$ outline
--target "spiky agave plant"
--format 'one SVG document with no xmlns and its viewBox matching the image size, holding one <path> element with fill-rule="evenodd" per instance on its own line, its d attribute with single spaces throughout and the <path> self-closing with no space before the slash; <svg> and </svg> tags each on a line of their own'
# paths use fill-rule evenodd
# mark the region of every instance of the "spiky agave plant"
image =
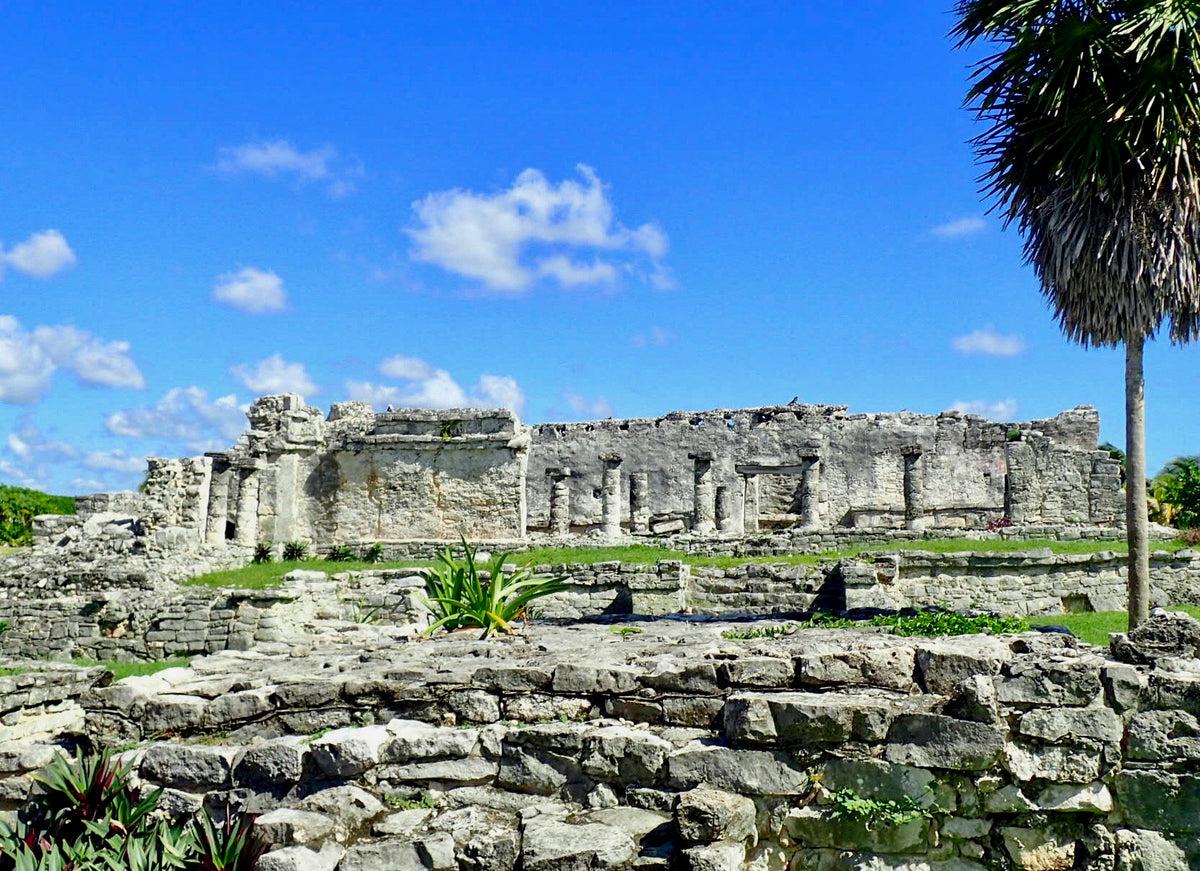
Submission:
<svg viewBox="0 0 1200 871">
<path fill-rule="evenodd" d="M 186 871 L 253 871 L 260 857 L 266 852 L 267 842 L 253 829 L 253 817 L 235 813 L 227 807 L 223 822 L 216 823 L 206 814 L 202 814 L 194 825 L 195 852 L 186 863 Z"/>
<path fill-rule="evenodd" d="M 1014 223 L 1024 237 L 1025 253 L 1066 336 L 1087 346 L 1126 346 L 1127 516 L 1130 624 L 1135 627 L 1148 616 L 1148 525 L 1145 484 L 1143 348 L 1167 320 L 1173 341 L 1184 342 L 1200 337 L 1200 5 L 1193 0 L 959 0 L 955 33 L 963 47 L 982 43 L 992 52 L 976 65 L 967 101 L 988 127 L 974 140 L 985 187 L 1006 223 Z"/>
<path fill-rule="evenodd" d="M 424 634 L 431 634 L 439 629 L 482 628 L 484 639 L 497 631 L 514 632 L 513 623 L 526 615 L 529 607 L 536 600 L 565 590 L 564 578 L 558 577 L 538 577 L 526 566 L 506 574 L 504 569 L 510 555 L 503 552 L 493 556 L 482 569 L 478 565 L 475 549 L 462 537 L 464 560 L 457 560 L 449 546 L 440 554 L 435 565 L 420 572 L 426 583 L 426 602 L 436 618 Z"/>
</svg>

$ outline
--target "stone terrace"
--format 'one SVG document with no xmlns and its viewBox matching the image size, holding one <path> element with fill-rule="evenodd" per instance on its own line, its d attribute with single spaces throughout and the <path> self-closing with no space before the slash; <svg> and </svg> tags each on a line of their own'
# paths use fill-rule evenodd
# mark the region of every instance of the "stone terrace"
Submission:
<svg viewBox="0 0 1200 871">
<path fill-rule="evenodd" d="M 204 657 L 189 667 L 100 687 L 87 672 L 75 694 L 92 741 L 124 747 L 143 781 L 164 786 L 173 808 L 223 807 L 226 799 L 254 813 L 277 848 L 259 866 L 265 869 L 731 869 L 1039 869 L 1186 868 L 1200 857 L 1196 736 L 1200 733 L 1200 667 L 1195 659 L 1167 658 L 1164 647 L 1200 652 L 1200 623 L 1163 616 L 1142 636 L 1120 646 L 1120 660 L 1059 634 L 913 640 L 867 631 L 808 631 L 777 639 L 740 640 L 721 633 L 762 623 L 672 619 L 603 626 L 533 626 L 525 636 L 484 641 L 467 632 L 405 642 L 398 627 L 343 623 L 340 631 Z M 833 811 L 828 792 L 846 789 L 865 799 L 904 801 L 915 810 L 898 822 L 853 819 Z M 47 758 L 43 744 L 25 743 L 0 753 L 4 796 L 19 796 L 31 770 Z"/>
</svg>

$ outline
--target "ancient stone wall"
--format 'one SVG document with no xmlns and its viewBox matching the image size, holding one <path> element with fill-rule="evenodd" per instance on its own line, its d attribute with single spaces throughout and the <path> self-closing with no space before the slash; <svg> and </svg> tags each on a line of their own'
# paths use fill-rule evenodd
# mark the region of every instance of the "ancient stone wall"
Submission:
<svg viewBox="0 0 1200 871">
<path fill-rule="evenodd" d="M 309 542 L 319 547 L 380 541 L 526 538 L 527 532 L 559 538 L 589 532 L 611 540 L 629 534 L 734 539 L 771 530 L 894 532 L 983 528 L 996 522 L 1061 527 L 1114 526 L 1122 517 L 1119 465 L 1096 447 L 1099 423 L 1095 410 L 1083 406 L 1046 420 L 1006 426 L 964 414 L 849 414 L 844 406 L 794 405 L 667 415 L 661 418 L 524 426 L 505 410 L 390 411 L 378 414 L 362 402 L 339 403 L 326 418 L 295 395 L 262 397 L 248 411 L 250 430 L 228 451 L 186 460 L 151 460 L 144 493 L 131 500 L 99 497 L 84 506 L 98 514 L 136 508 L 138 521 L 151 530 L 177 529 L 207 545 Z"/>
<path fill-rule="evenodd" d="M 604 469 L 617 463 L 623 480 L 619 496 L 621 520 L 633 531 L 754 531 L 764 526 L 927 528 L 982 528 L 988 520 L 1009 516 L 1014 522 L 1082 525 L 1115 523 L 1120 515 L 1119 468 L 1105 453 L 1096 451 L 1099 421 L 1095 410 L 1081 407 L 1047 420 L 1007 426 L 960 414 L 849 414 L 844 406 L 797 405 L 665 415 L 660 418 L 533 426 L 527 489 L 532 527 L 554 531 L 550 495 L 556 481 L 570 491 L 559 497 L 572 527 L 582 530 L 603 524 Z"/>
<path fill-rule="evenodd" d="M 1082 555 L 906 552 L 801 565 L 752 564 L 729 567 L 690 566 L 671 559 L 650 565 L 610 562 L 586 565 L 535 567 L 541 575 L 563 577 L 568 589 L 537 604 L 539 619 L 567 620 L 630 616 L 765 614 L 793 614 L 809 610 L 946 606 L 1017 615 L 1124 609 L 1126 581 L 1124 556 L 1108 553 Z M 329 577 L 321 572 L 293 571 L 279 588 L 264 590 L 218 590 L 184 587 L 61 594 L 23 590 L 7 599 L 0 594 L 0 620 L 9 624 L 0 637 L 0 654 L 28 658 L 84 658 L 98 660 L 151 660 L 249 648 L 257 644 L 300 639 L 319 632 L 344 632 L 353 620 L 397 627 L 401 638 L 418 633 L 429 621 L 422 602 L 423 580 L 410 569 L 350 571 Z M 1155 605 L 1200 604 L 1200 554 L 1186 551 L 1173 554 L 1159 552 L 1152 558 L 1152 599 Z"/>
</svg>

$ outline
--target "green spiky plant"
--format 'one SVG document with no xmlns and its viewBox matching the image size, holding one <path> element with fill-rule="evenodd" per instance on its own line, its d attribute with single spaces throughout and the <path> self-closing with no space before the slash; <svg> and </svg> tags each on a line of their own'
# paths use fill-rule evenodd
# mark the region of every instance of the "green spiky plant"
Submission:
<svg viewBox="0 0 1200 871">
<path fill-rule="evenodd" d="M 75 758 L 59 757 L 34 778 L 36 789 L 12 826 L 0 822 L 0 871 L 251 871 L 266 846 L 252 829 L 252 818 L 228 812 L 224 823 L 216 824 L 204 813 L 189 823 L 177 826 L 165 818 L 159 807 L 162 789 L 139 795 L 130 784 L 130 769 L 115 762 L 109 753 L 88 756 L 78 752 Z"/>
<path fill-rule="evenodd" d="M 1006 224 L 1015 224 L 1024 238 L 1026 261 L 1032 265 L 1060 325 L 1068 337 L 1086 346 L 1126 348 L 1126 506 L 1130 626 L 1137 626 L 1148 617 L 1149 553 L 1144 432 L 1144 344 L 1168 321 L 1171 340 L 1182 343 L 1200 337 L 1200 4 L 1192 0 L 959 0 L 954 34 L 962 46 L 981 45 L 991 53 L 976 65 L 967 101 L 987 127 L 974 141 L 985 188 Z"/>
<path fill-rule="evenodd" d="M 530 605 L 536 600 L 566 590 L 564 577 L 537 577 L 529 567 L 521 567 L 508 574 L 503 570 L 510 554 L 501 553 L 494 556 L 481 568 L 476 561 L 476 550 L 462 537 L 463 560 L 456 559 L 451 548 L 447 547 L 439 556 L 434 566 L 419 571 L 426 583 L 426 603 L 436 618 L 425 634 L 431 634 L 440 629 L 480 628 L 484 639 L 498 631 L 509 633 L 514 631 L 513 623 L 526 616 Z"/>
</svg>

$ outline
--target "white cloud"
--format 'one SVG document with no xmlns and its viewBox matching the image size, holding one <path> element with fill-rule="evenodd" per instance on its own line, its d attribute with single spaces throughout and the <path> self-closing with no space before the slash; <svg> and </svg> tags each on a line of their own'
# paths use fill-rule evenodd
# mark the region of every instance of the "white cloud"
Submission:
<svg viewBox="0 0 1200 871">
<path fill-rule="evenodd" d="M 24 417 L 1 443 L 4 456 L 0 456 L 0 480 L 10 481 L 22 486 L 43 489 L 53 469 L 78 457 L 79 452 L 73 445 L 45 434 L 31 417 Z"/>
<path fill-rule="evenodd" d="M 58 229 L 48 229 L 43 231 L 33 233 L 28 239 L 15 245 L 6 252 L 0 249 L 0 273 L 4 264 L 35 278 L 47 278 L 72 266 L 77 262 L 77 258 L 63 234 Z"/>
<path fill-rule="evenodd" d="M 212 399 L 201 387 L 190 386 L 170 389 L 153 406 L 120 410 L 109 415 L 104 424 L 112 435 L 171 443 L 181 443 L 191 450 L 199 452 L 228 446 L 246 429 L 245 408 L 233 394 Z"/>
<path fill-rule="evenodd" d="M 367 402 L 378 407 L 383 406 L 438 409 L 473 407 L 478 408 L 507 408 L 519 414 L 524 406 L 525 397 L 516 380 L 508 376 L 483 374 L 471 390 L 464 389 L 446 370 L 437 368 L 418 358 L 399 355 L 381 361 L 378 371 L 385 376 L 402 382 L 399 386 L 356 380 L 347 381 L 345 387 L 350 399 Z"/>
<path fill-rule="evenodd" d="M 949 410 L 979 416 L 993 421 L 1004 422 L 1012 421 L 1016 415 L 1018 406 L 1016 399 L 1007 399 L 992 402 L 983 400 L 957 401 L 951 405 Z"/>
<path fill-rule="evenodd" d="M 457 275 L 480 281 L 489 292 L 516 295 L 527 292 L 541 279 L 565 288 L 615 285 L 621 273 L 636 274 L 657 288 L 673 286 L 673 279 L 662 261 L 669 245 L 664 231 L 649 222 L 632 230 L 615 221 L 613 207 L 604 184 L 589 166 L 578 166 L 581 179 L 551 184 L 539 170 L 527 169 L 518 176 L 510 188 L 488 195 L 460 189 L 434 192 L 413 204 L 417 225 L 408 231 L 414 245 L 409 255 L 415 260 L 430 263 Z"/>
<path fill-rule="evenodd" d="M 282 279 L 274 272 L 253 267 L 245 267 L 235 272 L 219 275 L 213 289 L 213 296 L 215 300 L 251 314 L 278 312 L 286 307 L 286 294 Z"/>
<path fill-rule="evenodd" d="M 401 355 L 397 355 L 386 359 L 380 363 L 379 368 L 380 373 L 388 377 L 406 380 L 424 380 L 430 378 L 435 371 L 428 363 L 418 358 Z"/>
<path fill-rule="evenodd" d="M 613 412 L 612 406 L 605 397 L 601 396 L 593 398 L 588 398 L 574 391 L 565 391 L 561 397 L 572 414 L 577 417 L 598 419 L 612 416 Z"/>
<path fill-rule="evenodd" d="M 670 331 L 658 326 L 652 326 L 644 332 L 633 335 L 630 340 L 632 345 L 639 348 L 665 346 L 673 342 L 675 337 Z"/>
<path fill-rule="evenodd" d="M 40 326 L 31 331 L 25 330 L 16 318 L 0 315 L 0 403 L 31 404 L 41 399 L 57 371 L 69 372 L 82 384 L 118 388 L 141 389 L 146 385 L 142 374 L 130 355 L 130 343 L 119 341 L 107 342 L 71 325 Z"/>
<path fill-rule="evenodd" d="M 1002 357 L 1012 357 L 1021 354 L 1025 348 L 1025 342 L 1021 336 L 1014 334 L 1001 334 L 989 326 L 954 338 L 951 343 L 954 350 L 966 355 L 976 355 Z"/>
<path fill-rule="evenodd" d="M 25 465 L 12 462 L 4 457 L 0 457 L 0 482 L 10 482 L 18 486 L 37 489 L 46 489 L 42 479 L 35 474 L 31 473 Z"/>
<path fill-rule="evenodd" d="M 70 482 L 70 486 L 73 493 L 80 494 L 85 494 L 107 492 L 113 489 L 109 483 L 94 477 L 75 477 Z"/>
<path fill-rule="evenodd" d="M 487 407 L 507 408 L 518 413 L 522 410 L 525 400 L 524 394 L 515 379 L 509 376 L 482 375 L 477 383 L 474 394 L 482 400 L 481 404 Z"/>
<path fill-rule="evenodd" d="M 277 353 L 252 365 L 240 365 L 232 367 L 231 373 L 257 395 L 294 393 L 306 396 L 315 393 L 318 388 L 311 379 L 302 363 L 290 363 Z"/>
<path fill-rule="evenodd" d="M 932 235 L 941 238 L 959 238 L 976 234 L 982 232 L 987 226 L 985 219 L 975 216 L 970 216 L 952 220 L 934 227 L 929 231 Z"/>
<path fill-rule="evenodd" d="M 283 139 L 252 142 L 220 149 L 215 167 L 218 171 L 229 175 L 248 174 L 269 178 L 290 177 L 301 182 L 322 182 L 326 184 L 329 195 L 338 198 L 353 192 L 356 186 L 355 180 L 365 174 L 361 164 L 354 161 L 339 161 L 337 149 L 327 145 L 306 151 L 300 149 Z"/>
<path fill-rule="evenodd" d="M 94 451 L 87 454 L 82 461 L 83 465 L 89 468 L 117 472 L 125 474 L 133 474 L 146 471 L 146 460 L 144 456 L 132 454 L 120 448 L 103 451 Z"/>
</svg>

